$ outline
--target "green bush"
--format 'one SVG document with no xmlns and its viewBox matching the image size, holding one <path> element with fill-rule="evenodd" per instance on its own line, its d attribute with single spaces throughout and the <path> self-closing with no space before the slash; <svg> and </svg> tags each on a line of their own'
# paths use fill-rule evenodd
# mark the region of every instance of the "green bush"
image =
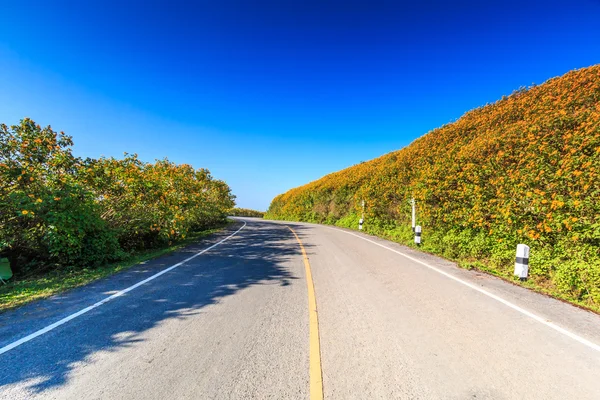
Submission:
<svg viewBox="0 0 600 400">
<path fill-rule="evenodd" d="M 265 213 L 264 212 L 250 209 L 243 208 L 239 208 L 235 207 L 230 210 L 229 213 L 230 216 L 251 217 L 263 218 L 263 217 Z"/>
<path fill-rule="evenodd" d="M 224 221 L 230 208 L 235 204 L 229 188 L 224 182 L 214 179 L 206 169 L 195 170 L 189 165 L 178 165 L 166 160 L 158 160 L 154 164 L 142 162 L 134 153 L 121 160 L 113 158 L 87 159 L 83 164 L 81 172 L 82 179 L 95 196 L 103 218 L 117 234 L 124 249 L 131 250 L 150 248 L 166 244 L 186 236 L 192 231 L 210 228 Z"/>
<path fill-rule="evenodd" d="M 58 134 L 49 127 L 43 129 L 29 119 L 23 119 L 20 124 L 9 128 L 5 124 L 0 125 L 0 236 L 3 243 L 2 253 L 9 259 L 13 271 L 17 276 L 39 265 L 77 265 L 88 264 L 95 265 L 118 258 L 121 254 L 115 235 L 109 231 L 97 212 L 90 194 L 78 181 L 79 160 L 73 156 L 71 151 L 72 139 L 62 133 Z M 90 255 L 92 247 L 97 251 Z"/>
<path fill-rule="evenodd" d="M 416 198 L 418 224 L 423 227 L 422 249 L 460 261 L 465 265 L 484 265 L 487 270 L 503 277 L 512 277 L 516 245 L 523 242 L 531 247 L 530 270 L 531 282 L 540 288 L 600 309 L 597 276 L 600 270 L 600 129 L 600 64 L 569 73 L 527 90 L 520 90 L 494 103 L 468 112 L 455 122 L 433 130 L 405 148 L 328 175 L 318 180 L 290 190 L 274 198 L 265 218 L 338 224 L 357 229 L 356 215 L 362 211 L 361 202 L 366 199 L 365 232 L 389 237 L 407 244 L 413 243 L 410 231 L 410 198 Z"/>
<path fill-rule="evenodd" d="M 131 251 L 165 245 L 182 238 L 191 232 L 216 226 L 225 220 L 227 213 L 234 205 L 234 197 L 225 182 L 214 179 L 206 169 L 195 169 L 188 165 L 177 165 L 165 159 L 146 164 L 133 155 L 128 155 L 122 160 L 101 158 L 82 160 L 73 156 L 71 148 L 73 144 L 72 138 L 62 133 L 57 133 L 49 127 L 42 128 L 30 119 L 23 119 L 20 124 L 10 127 L 0 124 L 0 256 L 8 258 L 15 276 L 51 268 L 69 268 L 92 267 L 121 258 Z"/>
</svg>

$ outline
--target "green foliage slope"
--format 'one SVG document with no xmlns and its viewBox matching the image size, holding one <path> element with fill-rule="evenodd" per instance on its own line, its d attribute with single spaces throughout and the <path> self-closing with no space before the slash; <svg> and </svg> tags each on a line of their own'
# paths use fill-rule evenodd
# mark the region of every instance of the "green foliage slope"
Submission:
<svg viewBox="0 0 600 400">
<path fill-rule="evenodd" d="M 233 216 L 248 217 L 256 217 L 261 218 L 263 217 L 265 213 L 264 212 L 251 209 L 241 208 L 235 207 L 230 211 L 229 215 Z"/>
<path fill-rule="evenodd" d="M 20 124 L 10 127 L 0 124 L 0 257 L 7 257 L 17 280 L 28 274 L 63 268 L 87 268 L 122 259 L 132 252 L 168 245 L 194 231 L 205 229 L 221 224 L 234 204 L 234 198 L 225 182 L 214 179 L 206 169 L 194 170 L 190 165 L 177 165 L 165 159 L 150 163 L 141 162 L 134 154 L 121 159 L 107 158 L 83 160 L 72 155 L 73 140 L 69 136 L 35 124 L 31 119 L 23 119 Z"/>
<path fill-rule="evenodd" d="M 329 175 L 275 197 L 265 218 L 328 223 L 357 228 L 361 199 L 366 199 L 366 231 L 395 239 L 408 244 L 412 239 L 409 198 L 413 197 L 417 200 L 418 224 L 423 226 L 423 249 L 511 278 L 516 244 L 525 243 L 531 247 L 530 284 L 564 298 L 596 309 L 600 307 L 600 65 L 571 72 L 535 87 L 520 90 L 490 105 L 467 112 L 457 121 L 430 132 L 403 149 Z"/>
</svg>

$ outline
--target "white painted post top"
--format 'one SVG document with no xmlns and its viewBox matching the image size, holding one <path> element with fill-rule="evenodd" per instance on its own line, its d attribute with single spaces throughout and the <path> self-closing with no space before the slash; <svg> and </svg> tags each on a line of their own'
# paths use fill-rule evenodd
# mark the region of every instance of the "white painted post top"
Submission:
<svg viewBox="0 0 600 400">
<path fill-rule="evenodd" d="M 520 258 L 529 258 L 530 248 L 530 247 L 524 244 L 518 244 L 517 247 L 516 256 Z"/>
</svg>

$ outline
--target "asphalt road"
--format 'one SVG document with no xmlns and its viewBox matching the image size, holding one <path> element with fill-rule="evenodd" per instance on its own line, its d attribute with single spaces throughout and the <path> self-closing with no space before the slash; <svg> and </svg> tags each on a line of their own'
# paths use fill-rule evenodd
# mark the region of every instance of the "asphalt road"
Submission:
<svg viewBox="0 0 600 400">
<path fill-rule="evenodd" d="M 338 399 L 600 399 L 600 316 L 476 272 L 457 269 L 452 263 L 386 241 L 338 229 L 307 224 L 283 224 L 245 218 L 218 235 L 172 255 L 152 261 L 83 288 L 0 315 L 0 363 L 0 398 L 108 399 L 308 399 L 313 391 L 309 367 L 316 360 L 321 367 L 324 398 Z M 309 345 L 315 327 L 309 323 L 309 295 L 306 272 L 311 270 L 317 306 L 320 353 L 314 354 Z M 174 265 L 172 269 L 125 293 L 120 292 Z M 228 237 L 245 223 L 238 233 L 195 258 L 178 264 Z M 288 226 L 292 227 L 305 247 L 309 264 L 305 264 L 301 248 Z M 6 351 L 11 344 L 38 331 L 38 335 Z M 119 297 L 97 304 L 117 292 Z M 75 314 L 95 303 L 94 307 L 81 314 Z M 53 323 L 73 318 L 53 328 Z"/>
</svg>

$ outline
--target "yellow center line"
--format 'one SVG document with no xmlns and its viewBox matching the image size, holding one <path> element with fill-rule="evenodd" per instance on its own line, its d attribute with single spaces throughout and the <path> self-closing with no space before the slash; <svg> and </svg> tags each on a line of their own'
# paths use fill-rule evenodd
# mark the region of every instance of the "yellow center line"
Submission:
<svg viewBox="0 0 600 400">
<path fill-rule="evenodd" d="M 321 364 L 319 331 L 316 299 L 310 264 L 303 244 L 294 230 L 288 226 L 290 230 L 296 238 L 300 246 L 302 252 L 305 269 L 306 278 L 308 293 L 309 317 L 309 376 L 310 400 L 323 400 L 323 389 Z"/>
</svg>

